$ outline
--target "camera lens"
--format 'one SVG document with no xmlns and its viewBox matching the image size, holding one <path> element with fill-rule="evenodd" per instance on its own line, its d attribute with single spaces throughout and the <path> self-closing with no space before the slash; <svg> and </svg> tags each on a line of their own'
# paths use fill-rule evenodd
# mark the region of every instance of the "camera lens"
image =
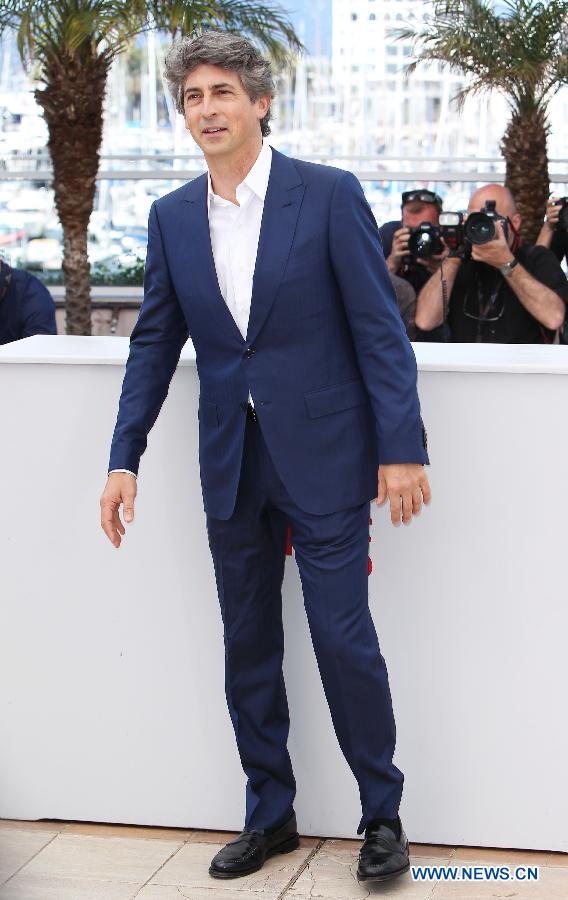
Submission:
<svg viewBox="0 0 568 900">
<path fill-rule="evenodd" d="M 424 233 L 419 235 L 416 242 L 416 248 L 419 253 L 423 254 L 428 253 L 430 249 L 432 244 L 432 239 L 429 233 Z"/>
<path fill-rule="evenodd" d="M 433 235 L 427 231 L 419 231 L 410 237 L 408 245 L 409 251 L 412 256 L 420 258 L 430 258 L 436 251 L 436 242 Z"/>
<path fill-rule="evenodd" d="M 483 243 L 492 239 L 495 233 L 494 223 L 489 220 L 485 222 L 481 221 L 473 224 L 471 231 L 476 242 Z"/>
<path fill-rule="evenodd" d="M 494 219 L 488 216 L 484 213 L 473 213 L 468 218 L 465 225 L 465 234 L 468 240 L 474 244 L 484 244 L 494 239 L 496 232 Z"/>
</svg>

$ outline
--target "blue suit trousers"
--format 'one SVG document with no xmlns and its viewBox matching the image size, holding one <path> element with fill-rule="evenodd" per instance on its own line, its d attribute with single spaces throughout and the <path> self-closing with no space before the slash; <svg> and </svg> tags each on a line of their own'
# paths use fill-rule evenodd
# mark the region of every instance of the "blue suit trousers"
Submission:
<svg viewBox="0 0 568 900">
<path fill-rule="evenodd" d="M 288 749 L 289 711 L 282 667 L 284 647 L 281 591 L 284 574 L 287 529 L 290 522 L 310 633 L 334 728 L 342 751 L 358 783 L 362 810 L 358 835 L 374 817 L 396 818 L 402 793 L 404 775 L 393 763 L 396 733 L 386 666 L 382 657 L 368 601 L 369 502 L 325 515 L 311 514 L 298 507 L 290 497 L 275 468 L 258 423 L 247 417 L 243 455 L 235 508 L 229 520 L 207 517 L 207 529 L 224 629 L 226 699 L 244 772 L 247 776 L 245 828 L 273 829 L 292 815 L 296 785 Z"/>
</svg>

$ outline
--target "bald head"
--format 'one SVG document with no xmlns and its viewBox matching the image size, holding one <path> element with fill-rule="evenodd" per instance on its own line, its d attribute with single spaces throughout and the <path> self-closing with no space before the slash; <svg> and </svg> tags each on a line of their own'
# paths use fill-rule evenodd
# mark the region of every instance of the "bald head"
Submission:
<svg viewBox="0 0 568 900">
<path fill-rule="evenodd" d="M 494 200 L 496 203 L 496 211 L 500 216 L 512 218 L 518 215 L 518 212 L 514 198 L 510 190 L 502 185 L 496 184 L 487 184 L 476 191 L 472 196 L 469 202 L 468 209 L 468 213 L 476 212 L 482 209 L 488 200 Z"/>
</svg>

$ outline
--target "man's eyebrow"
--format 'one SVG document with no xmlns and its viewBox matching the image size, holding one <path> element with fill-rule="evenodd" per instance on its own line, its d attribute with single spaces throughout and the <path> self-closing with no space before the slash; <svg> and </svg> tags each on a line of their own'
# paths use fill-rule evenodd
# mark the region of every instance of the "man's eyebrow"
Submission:
<svg viewBox="0 0 568 900">
<path fill-rule="evenodd" d="M 209 89 L 218 89 L 224 87 L 228 87 L 234 89 L 233 85 L 229 83 L 216 83 L 218 84 L 209 85 Z M 190 92 L 201 91 L 201 88 L 197 87 L 187 87 L 184 92 L 185 93 Z"/>
</svg>

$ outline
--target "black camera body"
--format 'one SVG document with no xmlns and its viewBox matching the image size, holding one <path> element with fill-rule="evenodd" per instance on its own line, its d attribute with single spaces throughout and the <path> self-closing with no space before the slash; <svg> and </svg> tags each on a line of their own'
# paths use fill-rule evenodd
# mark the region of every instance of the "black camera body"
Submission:
<svg viewBox="0 0 568 900">
<path fill-rule="evenodd" d="M 496 234 L 496 222 L 501 220 L 506 241 L 508 237 L 508 223 L 507 219 L 496 212 L 496 201 L 492 200 L 488 200 L 480 211 L 469 214 L 466 220 L 464 228 L 464 238 L 471 244 L 481 245 L 489 242 L 495 238 Z"/>
<path fill-rule="evenodd" d="M 439 227 L 429 222 L 423 222 L 415 227 L 409 228 L 408 253 L 411 260 L 419 258 L 428 259 L 442 253 L 444 248 L 440 238 L 441 236 L 441 231 Z"/>
<path fill-rule="evenodd" d="M 568 231 L 568 197 L 564 197 L 556 200 L 554 203 L 555 206 L 560 206 L 561 208 L 558 221 L 555 227 L 555 230 Z"/>
</svg>

